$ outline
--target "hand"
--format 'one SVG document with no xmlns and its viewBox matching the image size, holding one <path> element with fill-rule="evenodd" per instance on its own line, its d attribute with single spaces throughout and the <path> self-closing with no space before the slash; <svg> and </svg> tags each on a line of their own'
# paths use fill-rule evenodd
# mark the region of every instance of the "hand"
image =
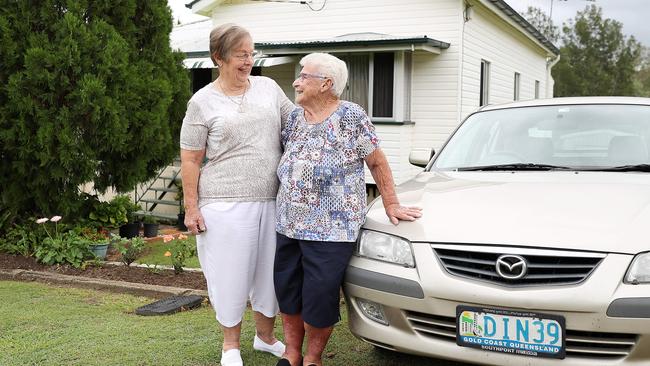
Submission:
<svg viewBox="0 0 650 366">
<path fill-rule="evenodd" d="M 206 230 L 204 220 L 198 208 L 194 208 L 190 209 L 186 209 L 184 222 L 186 226 L 192 233 L 192 234 L 196 235 Z"/>
<path fill-rule="evenodd" d="M 422 216 L 422 209 L 418 207 L 410 207 L 402 206 L 396 203 L 397 204 L 391 204 L 385 207 L 386 214 L 393 225 L 398 225 L 399 220 L 408 221 L 413 221 Z"/>
</svg>

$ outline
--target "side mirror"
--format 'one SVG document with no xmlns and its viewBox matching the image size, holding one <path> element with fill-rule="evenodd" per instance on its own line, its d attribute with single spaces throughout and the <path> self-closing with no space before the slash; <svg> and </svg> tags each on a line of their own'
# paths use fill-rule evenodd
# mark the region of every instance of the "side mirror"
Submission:
<svg viewBox="0 0 650 366">
<path fill-rule="evenodd" d="M 425 167 L 434 155 L 435 151 L 432 149 L 426 148 L 421 149 L 415 149 L 410 152 L 409 156 L 409 160 L 410 164 L 420 167 Z"/>
</svg>

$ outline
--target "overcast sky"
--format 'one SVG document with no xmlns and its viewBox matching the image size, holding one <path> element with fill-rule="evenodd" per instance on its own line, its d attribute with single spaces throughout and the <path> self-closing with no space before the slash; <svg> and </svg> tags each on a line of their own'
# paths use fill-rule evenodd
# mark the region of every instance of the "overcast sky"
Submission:
<svg viewBox="0 0 650 366">
<path fill-rule="evenodd" d="M 175 23 L 176 24 L 179 19 L 181 23 L 185 23 L 206 19 L 208 18 L 198 15 L 194 14 L 184 5 L 189 2 L 190 4 L 191 0 L 168 0 L 168 4 L 172 10 Z"/>
<path fill-rule="evenodd" d="M 650 48 L 650 26 L 646 23 L 650 22 L 650 0 L 597 0 L 593 1 L 583 0 L 505 0 L 514 9 L 520 12 L 525 12 L 528 6 L 534 6 L 542 9 L 548 14 L 551 10 L 551 1 L 553 5 L 553 20 L 556 25 L 560 26 L 569 19 L 573 19 L 578 11 L 583 9 L 590 4 L 596 4 L 602 8 L 604 17 L 611 18 L 623 23 L 623 31 L 625 35 L 634 35 L 636 39 Z M 169 4 L 173 11 L 175 19 L 185 23 L 199 20 L 207 18 L 193 14 L 189 9 L 184 6 L 191 0 L 168 0 Z"/>
<path fill-rule="evenodd" d="M 648 26 L 650 15 L 650 0 L 597 0 L 593 1 L 581 0 L 505 0 L 511 7 L 521 13 L 525 12 L 528 6 L 532 6 L 540 8 L 549 14 L 552 2 L 553 12 L 552 16 L 554 24 L 560 26 L 569 19 L 573 19 L 578 11 L 583 10 L 587 5 L 594 4 L 602 8 L 604 17 L 616 20 L 623 24 L 623 33 L 628 36 L 633 35 L 637 40 L 650 48 L 650 26 Z"/>
</svg>

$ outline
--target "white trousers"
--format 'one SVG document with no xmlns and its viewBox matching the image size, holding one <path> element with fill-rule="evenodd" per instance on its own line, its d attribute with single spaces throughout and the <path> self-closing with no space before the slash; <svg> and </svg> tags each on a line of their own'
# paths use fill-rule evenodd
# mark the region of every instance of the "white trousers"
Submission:
<svg viewBox="0 0 650 366">
<path fill-rule="evenodd" d="M 279 313 L 273 282 L 273 268 L 276 244 L 275 221 L 275 201 L 268 202 L 217 202 L 202 206 L 201 212 L 205 221 L 206 231 L 197 236 L 197 248 L 200 264 L 206 279 L 210 301 L 216 313 L 217 321 L 225 327 L 232 327 L 241 322 L 249 298 L 253 309 L 271 318 Z"/>
</svg>

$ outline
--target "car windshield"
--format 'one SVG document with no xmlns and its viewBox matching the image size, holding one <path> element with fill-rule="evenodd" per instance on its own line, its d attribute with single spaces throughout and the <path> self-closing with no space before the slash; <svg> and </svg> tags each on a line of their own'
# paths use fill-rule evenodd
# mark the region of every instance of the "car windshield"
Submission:
<svg viewBox="0 0 650 366">
<path fill-rule="evenodd" d="M 650 140 L 650 106 L 613 104 L 609 105 L 566 105 L 512 108 L 479 112 L 470 116 L 455 133 L 434 162 L 433 167 L 440 170 L 497 170 L 501 169 L 530 170 L 548 170 L 557 169 L 590 170 L 648 171 L 650 166 L 648 147 Z"/>
</svg>

